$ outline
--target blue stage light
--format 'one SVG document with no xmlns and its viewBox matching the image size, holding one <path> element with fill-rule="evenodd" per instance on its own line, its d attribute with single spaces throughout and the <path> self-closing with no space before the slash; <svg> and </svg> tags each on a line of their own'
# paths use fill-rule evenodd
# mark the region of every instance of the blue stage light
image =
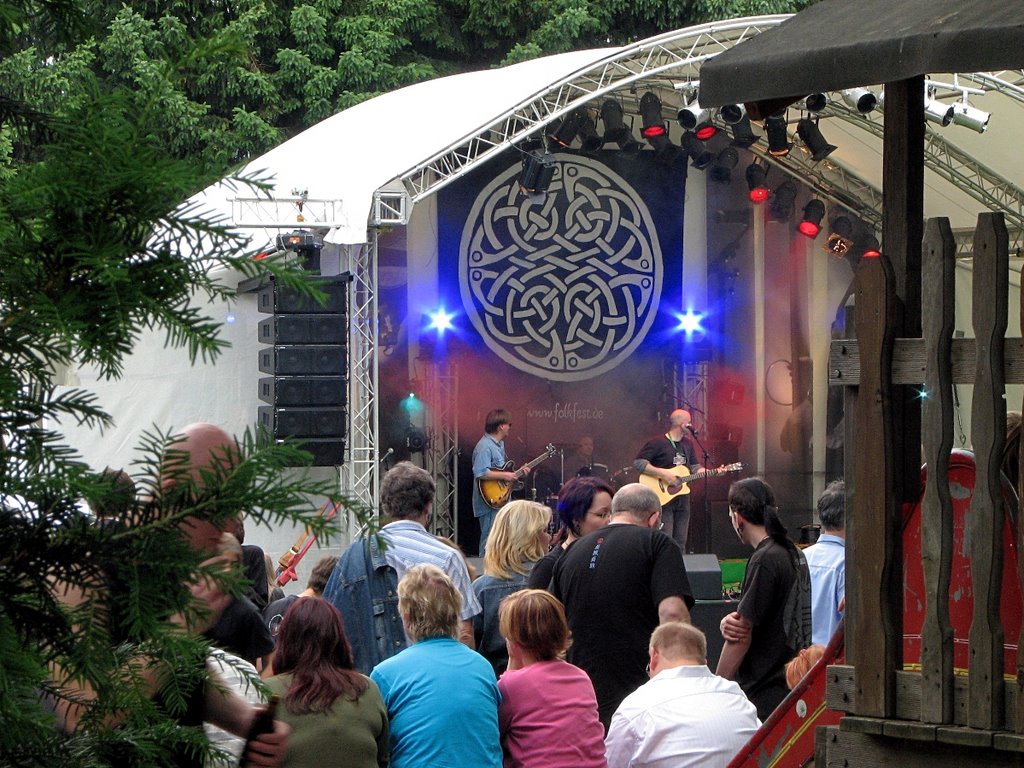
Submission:
<svg viewBox="0 0 1024 768">
<path fill-rule="evenodd" d="M 702 323 L 704 318 L 703 314 L 693 312 L 692 310 L 688 310 L 685 314 L 679 316 L 679 330 L 683 331 L 688 337 L 698 333 L 703 333 Z"/>
<path fill-rule="evenodd" d="M 440 334 L 453 328 L 453 323 L 454 315 L 441 308 L 429 314 L 429 323 L 428 328 L 436 331 Z"/>
</svg>

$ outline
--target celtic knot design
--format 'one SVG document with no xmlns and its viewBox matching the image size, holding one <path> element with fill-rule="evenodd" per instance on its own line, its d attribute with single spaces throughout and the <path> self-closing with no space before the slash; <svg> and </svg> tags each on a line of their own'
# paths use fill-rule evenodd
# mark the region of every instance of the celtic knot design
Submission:
<svg viewBox="0 0 1024 768">
<path fill-rule="evenodd" d="M 495 178 L 477 197 L 464 227 L 460 247 L 460 284 L 463 307 L 490 350 L 518 369 L 546 378 L 565 381 L 588 379 L 618 366 L 642 343 L 656 315 L 662 286 L 663 268 L 657 234 L 648 208 L 630 185 L 607 167 L 591 157 L 556 155 L 556 173 L 543 203 L 533 203 L 518 190 L 518 163 Z"/>
</svg>

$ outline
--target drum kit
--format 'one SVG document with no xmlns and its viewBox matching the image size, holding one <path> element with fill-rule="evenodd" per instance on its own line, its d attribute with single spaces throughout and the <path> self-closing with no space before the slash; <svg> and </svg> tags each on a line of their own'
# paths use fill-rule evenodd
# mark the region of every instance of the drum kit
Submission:
<svg viewBox="0 0 1024 768">
<path fill-rule="evenodd" d="M 563 484 L 574 477 L 592 476 L 602 479 L 616 490 L 629 483 L 637 482 L 638 472 L 630 465 L 612 472 L 607 464 L 591 461 L 575 468 L 566 465 L 566 452 L 577 448 L 577 443 L 552 443 L 557 450 L 559 464 L 557 469 L 552 469 L 542 466 L 537 468 L 530 476 L 528 494 L 533 500 L 539 501 L 553 509 L 557 506 L 558 492 Z"/>
</svg>

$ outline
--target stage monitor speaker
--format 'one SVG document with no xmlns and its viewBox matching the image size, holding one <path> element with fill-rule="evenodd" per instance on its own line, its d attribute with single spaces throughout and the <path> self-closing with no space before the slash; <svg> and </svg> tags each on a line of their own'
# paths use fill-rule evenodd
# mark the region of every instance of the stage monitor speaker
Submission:
<svg viewBox="0 0 1024 768">
<path fill-rule="evenodd" d="M 282 346 L 265 347 L 259 350 L 259 358 L 258 367 L 261 372 L 281 376 L 345 376 L 347 366 L 346 347 L 338 345 L 286 345 Z"/>
<path fill-rule="evenodd" d="M 345 438 L 346 430 L 347 413 L 345 408 L 329 407 L 308 408 L 260 406 L 258 410 L 259 424 L 272 433 L 275 438 L 293 437 L 298 438 L 322 438 L 326 437 Z"/>
<path fill-rule="evenodd" d="M 272 279 L 258 289 L 258 311 L 268 314 L 336 314 L 347 315 L 347 295 L 350 276 L 346 274 L 330 278 L 316 279 L 317 288 L 327 295 L 323 305 L 311 297 L 284 286 L 280 286 Z"/>
<path fill-rule="evenodd" d="M 698 600 L 690 611 L 691 623 L 703 631 L 707 641 L 707 659 L 710 669 L 715 670 L 724 644 L 720 629 L 721 620 L 727 615 L 735 611 L 738 606 L 738 601 L 728 601 L 720 600 L 706 601 Z"/>
<path fill-rule="evenodd" d="M 717 557 L 713 554 L 685 554 L 684 559 L 687 575 L 694 598 L 698 600 L 722 600 L 723 594 L 721 568 Z"/>
<path fill-rule="evenodd" d="M 714 554 L 720 559 L 748 558 L 752 553 L 752 548 L 740 541 L 732 526 L 729 515 L 728 502 L 711 500 L 708 505 L 710 514 L 711 530 L 711 542 L 704 542 L 706 531 L 702 515 L 703 511 L 702 507 L 693 507 L 691 513 L 691 537 L 696 533 L 697 539 L 691 539 L 696 547 L 698 542 L 707 551 Z M 701 515 L 696 514 L 697 509 L 701 509 Z"/>
<path fill-rule="evenodd" d="M 260 321 L 258 328 L 258 339 L 261 343 L 271 345 L 306 344 L 321 344 L 342 345 L 346 344 L 348 328 L 345 314 L 280 314 Z"/>
<path fill-rule="evenodd" d="M 282 406 L 345 406 L 347 399 L 347 383 L 345 377 L 335 376 L 290 376 L 276 377 L 272 376 L 259 378 L 259 399 L 271 405 Z"/>
</svg>

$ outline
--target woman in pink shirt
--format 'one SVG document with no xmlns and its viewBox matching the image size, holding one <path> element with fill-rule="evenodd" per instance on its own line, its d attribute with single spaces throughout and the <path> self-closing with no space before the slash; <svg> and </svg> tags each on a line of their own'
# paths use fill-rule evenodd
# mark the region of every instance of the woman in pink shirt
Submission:
<svg viewBox="0 0 1024 768">
<path fill-rule="evenodd" d="M 561 659 L 569 645 L 570 633 L 562 604 L 546 590 L 528 589 L 510 595 L 502 601 L 499 611 L 500 630 L 506 641 L 509 657 L 508 667 L 497 683 L 503 697 L 499 711 L 499 726 L 504 754 L 504 768 L 565 768 L 607 768 L 603 727 L 600 722 L 594 689 L 587 673 Z"/>
</svg>

